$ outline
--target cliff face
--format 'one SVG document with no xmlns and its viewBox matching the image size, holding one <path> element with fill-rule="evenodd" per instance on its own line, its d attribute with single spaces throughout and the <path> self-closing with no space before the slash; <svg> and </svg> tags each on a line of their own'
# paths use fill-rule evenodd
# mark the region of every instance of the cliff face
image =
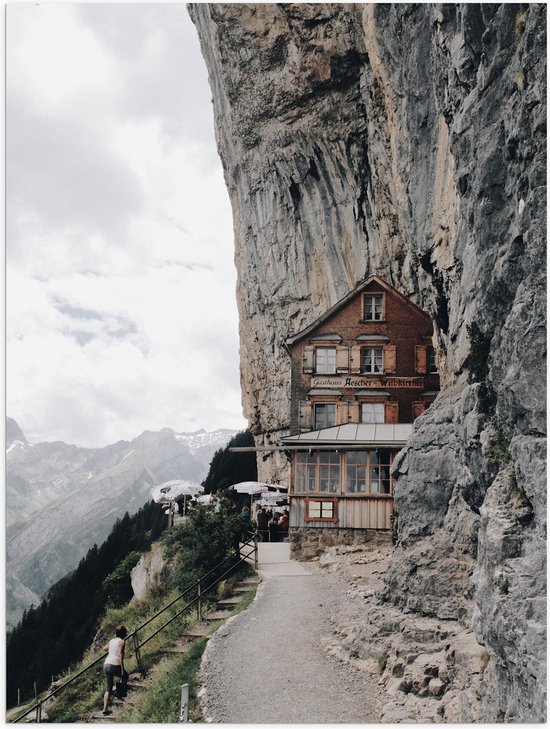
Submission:
<svg viewBox="0 0 550 729">
<path fill-rule="evenodd" d="M 288 426 L 290 363 L 282 341 L 314 320 L 368 274 L 376 272 L 433 316 L 442 388 L 438 401 L 416 422 L 414 435 L 395 467 L 399 539 L 381 598 L 399 608 L 470 625 L 492 661 L 498 696 L 485 696 L 483 720 L 531 721 L 544 719 L 545 655 L 545 216 L 545 83 L 546 14 L 544 5 L 375 5 L 301 4 L 255 5 L 194 4 L 190 6 L 210 73 L 220 153 L 233 206 L 240 319 L 243 402 L 258 444 L 276 442 Z M 259 458 L 260 480 L 283 478 L 287 465 L 280 456 Z"/>
</svg>

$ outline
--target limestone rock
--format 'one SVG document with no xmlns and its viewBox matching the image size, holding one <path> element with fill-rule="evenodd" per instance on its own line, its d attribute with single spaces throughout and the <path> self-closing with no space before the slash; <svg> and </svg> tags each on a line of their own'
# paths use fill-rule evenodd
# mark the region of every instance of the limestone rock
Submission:
<svg viewBox="0 0 550 729">
<path fill-rule="evenodd" d="M 164 557 L 162 548 L 159 543 L 155 543 L 151 547 L 150 551 L 142 555 L 138 563 L 131 571 L 131 584 L 134 595 L 133 600 L 139 600 L 144 599 L 147 593 L 154 587 L 167 580 L 171 572 L 171 567 Z"/>
<path fill-rule="evenodd" d="M 446 692 L 441 700 L 457 720 L 543 721 L 545 717 L 544 568 L 545 492 L 545 290 L 546 10 L 544 4 L 194 4 L 190 5 L 210 74 L 219 149 L 233 209 L 240 322 L 243 405 L 259 444 L 274 442 L 288 429 L 290 364 L 283 340 L 308 325 L 370 273 L 377 273 L 432 315 L 442 392 L 432 407 L 417 420 L 411 440 L 395 467 L 399 538 L 382 596 L 388 608 L 473 625 L 492 666 L 476 684 L 487 713 L 471 700 L 470 689 Z M 259 480 L 281 479 L 288 467 L 282 454 L 259 457 Z"/>
</svg>

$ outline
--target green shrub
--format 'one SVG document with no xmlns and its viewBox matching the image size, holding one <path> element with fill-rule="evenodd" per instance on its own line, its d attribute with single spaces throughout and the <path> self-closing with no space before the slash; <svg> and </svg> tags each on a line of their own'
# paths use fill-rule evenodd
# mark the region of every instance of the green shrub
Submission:
<svg viewBox="0 0 550 729">
<path fill-rule="evenodd" d="M 495 460 L 506 466 L 511 461 L 511 456 L 509 449 L 511 438 L 506 436 L 501 431 L 497 431 L 495 435 L 491 440 L 489 446 L 489 455 Z"/>
<path fill-rule="evenodd" d="M 174 584 L 182 592 L 232 554 L 238 546 L 241 529 L 239 515 L 232 511 L 223 503 L 217 511 L 213 506 L 198 505 L 191 508 L 185 521 L 166 531 L 162 538 L 165 555 L 176 560 L 176 573 L 174 577 Z M 209 583 L 231 566 L 229 562 L 223 567 L 212 574 Z"/>
<path fill-rule="evenodd" d="M 131 585 L 131 571 L 139 561 L 142 553 L 137 551 L 132 551 L 121 561 L 115 569 L 103 582 L 103 586 L 109 605 L 117 607 L 127 602 L 133 597 L 133 593 Z"/>
</svg>

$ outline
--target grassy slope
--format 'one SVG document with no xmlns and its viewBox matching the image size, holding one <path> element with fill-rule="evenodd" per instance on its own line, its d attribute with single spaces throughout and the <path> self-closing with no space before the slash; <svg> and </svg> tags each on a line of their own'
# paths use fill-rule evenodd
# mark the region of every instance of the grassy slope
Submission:
<svg viewBox="0 0 550 729">
<path fill-rule="evenodd" d="M 136 697 L 124 707 L 118 721 L 136 723 L 152 722 L 161 723 L 177 722 L 179 718 L 180 686 L 186 683 L 190 685 L 190 720 L 200 721 L 200 710 L 196 695 L 196 677 L 207 640 L 197 641 L 186 654 L 166 657 L 165 650 L 181 636 L 186 626 L 196 621 L 196 612 L 192 609 L 186 616 L 177 618 L 158 635 L 146 644 L 141 650 L 144 667 L 152 681 L 148 681 Z M 60 693 L 59 697 L 44 707 L 50 722 L 59 723 L 80 722 L 100 710 L 104 688 L 101 662 Z M 161 595 L 152 593 L 146 600 L 117 609 L 108 610 L 101 624 L 101 632 L 105 637 L 114 633 L 114 626 L 124 624 L 131 629 L 141 624 L 177 595 L 174 593 Z M 140 636 L 140 642 L 153 633 L 183 606 L 177 602 L 172 608 L 151 623 Z M 101 651 L 89 650 L 80 665 L 71 669 L 71 675 L 92 662 L 101 655 Z M 131 640 L 127 648 L 126 668 L 130 673 L 138 671 Z M 228 616 L 244 610 L 254 597 L 255 589 L 243 595 L 243 599 Z M 231 584 L 242 578 L 242 573 L 221 584 L 219 595 L 224 596 L 231 591 Z M 102 638 L 100 643 L 106 642 L 107 638 Z"/>
<path fill-rule="evenodd" d="M 139 695 L 139 699 L 129 710 L 122 713 L 121 721 L 136 723 L 175 723 L 179 722 L 180 702 L 180 687 L 185 684 L 189 684 L 189 720 L 195 723 L 203 721 L 200 705 L 197 694 L 199 688 L 197 678 L 201 663 L 202 655 L 207 644 L 207 638 L 194 641 L 188 653 L 183 656 L 176 656 L 159 664 L 154 676 L 154 680 L 148 690 Z M 231 613 L 233 615 L 246 609 L 255 596 L 255 589 L 243 595 L 243 599 Z M 220 626 L 216 625 L 211 632 L 214 632 Z"/>
</svg>

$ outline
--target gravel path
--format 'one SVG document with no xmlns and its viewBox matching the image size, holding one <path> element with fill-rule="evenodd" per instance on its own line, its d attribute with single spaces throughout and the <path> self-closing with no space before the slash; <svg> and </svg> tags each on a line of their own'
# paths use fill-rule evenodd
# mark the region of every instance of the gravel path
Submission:
<svg viewBox="0 0 550 729">
<path fill-rule="evenodd" d="M 330 642 L 331 631 L 330 614 L 345 602 L 342 585 L 332 575 L 315 573 L 310 575 L 292 575 L 271 577 L 260 585 L 256 598 L 249 608 L 221 627 L 208 644 L 201 669 L 205 715 L 208 720 L 225 723 L 366 723 L 378 721 L 379 712 L 376 698 L 376 679 L 327 655 L 322 648 Z"/>
</svg>

